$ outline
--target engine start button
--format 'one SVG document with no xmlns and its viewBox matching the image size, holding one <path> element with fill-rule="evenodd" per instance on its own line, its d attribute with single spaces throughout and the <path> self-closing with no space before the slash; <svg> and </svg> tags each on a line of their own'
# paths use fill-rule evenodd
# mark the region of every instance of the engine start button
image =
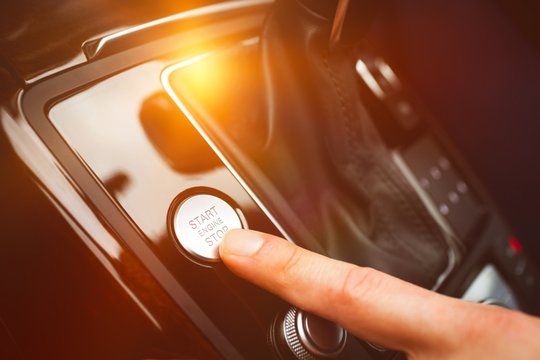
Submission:
<svg viewBox="0 0 540 360">
<path fill-rule="evenodd" d="M 243 228 L 241 218 L 235 209 L 229 203 L 217 196 L 206 194 L 196 194 L 188 197 L 179 203 L 173 213 L 172 222 L 173 231 L 177 240 L 182 248 L 197 259 L 205 261 L 219 261 L 219 246 L 227 230 Z"/>
</svg>

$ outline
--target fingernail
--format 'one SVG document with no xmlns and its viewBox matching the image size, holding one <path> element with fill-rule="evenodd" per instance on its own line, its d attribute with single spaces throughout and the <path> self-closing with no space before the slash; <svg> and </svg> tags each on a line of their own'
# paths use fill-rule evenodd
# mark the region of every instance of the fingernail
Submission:
<svg viewBox="0 0 540 360">
<path fill-rule="evenodd" d="M 247 257 L 252 256 L 262 247 L 264 241 L 258 234 L 247 230 L 232 230 L 227 233 L 220 247 L 220 251 L 231 255 Z"/>
</svg>

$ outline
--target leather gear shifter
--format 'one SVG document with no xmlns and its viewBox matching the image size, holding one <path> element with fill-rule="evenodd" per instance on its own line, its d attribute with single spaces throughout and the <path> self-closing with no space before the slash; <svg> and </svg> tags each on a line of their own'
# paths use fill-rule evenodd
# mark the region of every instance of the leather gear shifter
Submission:
<svg viewBox="0 0 540 360">
<path fill-rule="evenodd" d="M 342 260 L 377 269 L 428 288 L 434 287 L 441 274 L 457 259 L 456 242 L 439 227 L 393 161 L 392 155 L 381 138 L 370 115 L 362 103 L 355 66 L 355 49 L 376 9 L 370 2 L 351 0 L 337 39 L 330 43 L 337 1 L 277 0 L 267 18 L 258 45 L 242 45 L 205 57 L 171 76 L 172 85 L 188 110 L 196 115 L 196 125 L 219 149 L 222 156 L 291 239 L 309 249 Z M 204 79 L 203 85 L 198 74 L 205 74 Z"/>
<path fill-rule="evenodd" d="M 296 165 L 281 165 L 282 168 L 301 168 L 304 181 L 311 189 L 299 200 L 299 192 L 286 195 L 291 201 L 317 203 L 324 231 L 316 235 L 327 253 L 340 259 L 375 268 L 427 287 L 432 287 L 448 264 L 449 245 L 453 240 L 444 234 L 428 212 L 418 196 L 397 168 L 361 101 L 355 72 L 354 39 L 358 39 L 376 8 L 364 1 L 351 1 L 338 45 L 329 46 L 336 1 L 283 0 L 276 3 L 265 24 L 260 47 L 266 95 L 266 110 L 269 131 L 266 152 L 283 153 L 285 147 L 290 161 L 297 161 Z M 283 157 L 275 156 L 274 161 L 283 162 Z M 330 186 L 337 183 L 340 187 Z"/>
</svg>

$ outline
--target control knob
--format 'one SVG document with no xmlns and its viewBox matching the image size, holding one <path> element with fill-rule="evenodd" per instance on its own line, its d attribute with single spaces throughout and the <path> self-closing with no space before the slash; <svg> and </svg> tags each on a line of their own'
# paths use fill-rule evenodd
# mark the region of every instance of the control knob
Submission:
<svg viewBox="0 0 540 360">
<path fill-rule="evenodd" d="M 347 335 L 346 330 L 334 323 L 314 315 L 293 307 L 282 316 L 277 317 L 271 330 L 270 341 L 276 349 L 283 359 L 313 360 L 320 359 L 335 358 L 342 352 L 345 346 Z"/>
</svg>

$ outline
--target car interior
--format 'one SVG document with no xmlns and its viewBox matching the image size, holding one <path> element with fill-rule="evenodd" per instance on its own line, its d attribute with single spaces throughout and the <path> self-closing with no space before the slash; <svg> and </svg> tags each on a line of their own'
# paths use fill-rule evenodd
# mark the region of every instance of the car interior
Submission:
<svg viewBox="0 0 540 360">
<path fill-rule="evenodd" d="M 356 265 L 373 268 L 433 291 L 468 301 L 540 315 L 540 170 L 535 154 L 540 154 L 540 91 L 540 4 L 530 0 L 427 1 L 311 0 L 55 1 L 22 0 L 3 5 L 0 14 L 0 188 L 2 204 L 0 255 L 0 359 L 367 359 L 406 359 L 403 353 L 357 338 L 338 325 L 315 316 L 233 275 L 220 260 L 218 246 L 229 229 L 244 228 L 273 234 L 309 250 Z"/>
</svg>

